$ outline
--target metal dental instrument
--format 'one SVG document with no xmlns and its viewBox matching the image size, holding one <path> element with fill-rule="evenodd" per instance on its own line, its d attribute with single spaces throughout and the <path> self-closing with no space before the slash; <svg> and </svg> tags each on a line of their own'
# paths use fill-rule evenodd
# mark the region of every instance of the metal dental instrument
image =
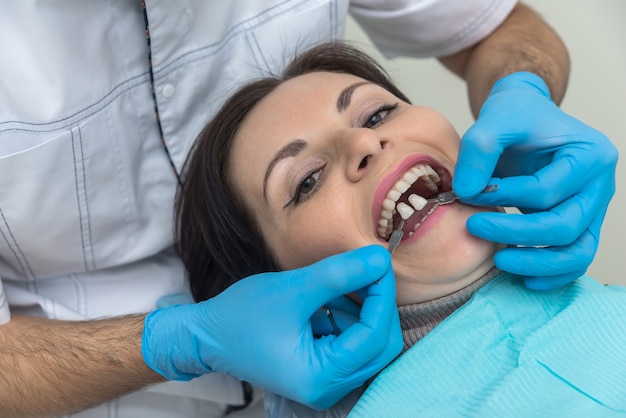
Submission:
<svg viewBox="0 0 626 418">
<path fill-rule="evenodd" d="M 326 308 L 326 314 L 329 320 L 333 330 L 332 334 L 336 336 L 339 336 L 342 332 L 338 325 L 337 324 L 332 313 L 330 309 Z"/>
<path fill-rule="evenodd" d="M 404 219 L 401 219 L 400 223 L 397 229 L 393 231 L 390 237 L 389 242 L 388 250 L 390 254 L 393 254 L 393 252 L 397 246 L 400 242 L 403 236 L 403 232 L 402 229 L 404 225 Z"/>
<path fill-rule="evenodd" d="M 423 217 L 420 223 L 434 211 L 437 206 L 450 204 L 460 198 L 452 191 L 440 193 L 437 197 L 427 200 L 427 205 L 431 206 Z M 401 219 L 400 223 L 390 236 L 388 250 L 391 255 L 400 242 L 403 236 L 402 229 L 406 220 Z M 483 189 L 482 193 L 492 192 L 498 189 L 498 184 L 491 184 L 493 185 L 488 185 Z M 422 211 L 424 211 L 423 207 Z"/>
<path fill-rule="evenodd" d="M 449 204 L 457 200 L 458 200 L 458 196 L 452 191 L 447 191 L 449 192 L 444 192 L 439 194 L 436 198 L 426 200 L 429 203 L 436 203 L 439 205 L 444 205 Z M 481 193 L 485 193 L 492 192 L 498 189 L 498 185 L 494 184 L 492 185 L 487 185 Z"/>
</svg>

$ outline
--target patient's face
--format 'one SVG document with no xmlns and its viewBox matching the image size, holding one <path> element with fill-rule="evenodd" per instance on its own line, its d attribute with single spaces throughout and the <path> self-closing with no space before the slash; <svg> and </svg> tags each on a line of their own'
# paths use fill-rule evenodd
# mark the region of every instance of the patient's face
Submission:
<svg viewBox="0 0 626 418">
<path fill-rule="evenodd" d="M 442 296 L 472 282 L 491 267 L 495 245 L 469 235 L 465 226 L 467 218 L 478 211 L 489 210 L 456 203 L 440 207 L 416 227 L 414 219 L 418 220 L 423 199 L 449 189 L 459 146 L 459 135 L 442 115 L 428 108 L 409 105 L 382 88 L 352 75 L 318 72 L 298 77 L 282 84 L 255 107 L 242 126 L 233 144 L 229 175 L 238 193 L 253 213 L 263 235 L 283 268 L 288 269 L 305 266 L 331 255 L 371 244 L 386 245 L 393 225 L 398 225 L 402 212 L 417 212 L 407 223 L 403 240 L 392 255 L 398 286 L 398 304 L 413 303 Z"/>
</svg>

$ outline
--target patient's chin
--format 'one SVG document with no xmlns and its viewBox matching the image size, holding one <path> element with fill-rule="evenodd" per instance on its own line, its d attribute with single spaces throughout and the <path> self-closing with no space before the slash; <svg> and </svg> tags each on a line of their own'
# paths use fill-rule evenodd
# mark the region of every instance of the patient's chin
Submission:
<svg viewBox="0 0 626 418">
<path fill-rule="evenodd" d="M 466 286 L 488 272 L 494 266 L 493 257 L 498 248 L 498 244 L 483 240 L 465 232 L 445 239 L 438 243 L 437 248 L 429 252 L 421 246 L 405 247 L 400 255 L 401 246 L 398 250 L 398 255 L 394 254 L 393 266 L 398 286 L 398 302 L 404 304 L 420 302 L 447 295 Z"/>
<path fill-rule="evenodd" d="M 424 302 L 440 298 L 451 294 L 469 285 L 482 277 L 490 271 L 494 265 L 492 256 L 485 259 L 481 260 L 475 264 L 469 264 L 462 266 L 457 266 L 457 269 L 442 270 L 437 274 L 430 275 L 413 273 L 394 268 L 396 274 L 397 300 L 398 306 L 407 305 Z"/>
</svg>

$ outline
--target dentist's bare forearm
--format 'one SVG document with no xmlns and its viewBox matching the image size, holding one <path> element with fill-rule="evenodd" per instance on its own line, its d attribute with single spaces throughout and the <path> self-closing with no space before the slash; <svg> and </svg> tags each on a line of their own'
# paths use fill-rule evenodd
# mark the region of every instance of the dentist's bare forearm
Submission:
<svg viewBox="0 0 626 418">
<path fill-rule="evenodd" d="M 141 388 L 147 385 L 163 381 L 162 377 L 150 369 L 142 360 L 141 343 L 144 315 L 138 315 L 104 320 L 79 322 L 59 321 L 17 315 L 13 315 L 10 322 L 0 327 L 0 417 L 34 417 L 57 416 L 79 411 Z"/>
<path fill-rule="evenodd" d="M 451 56 L 439 58 L 440 62 L 452 71 L 466 80 L 471 108 L 476 118 L 494 83 L 504 76 L 517 71 L 526 71 L 534 73 L 543 78 L 549 87 L 552 98 L 558 105 L 563 98 L 567 86 L 570 68 L 569 56 L 566 47 L 560 38 L 534 11 L 522 4 L 518 4 L 507 18 L 489 37 L 472 47 Z"/>
</svg>

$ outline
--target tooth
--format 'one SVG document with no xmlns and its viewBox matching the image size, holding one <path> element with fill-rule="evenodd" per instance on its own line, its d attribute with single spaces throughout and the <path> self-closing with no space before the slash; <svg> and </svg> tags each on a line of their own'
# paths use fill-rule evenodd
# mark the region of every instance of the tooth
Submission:
<svg viewBox="0 0 626 418">
<path fill-rule="evenodd" d="M 402 202 L 397 205 L 397 210 L 401 217 L 405 220 L 409 218 L 415 211 L 408 205 L 403 202 Z"/>
<path fill-rule="evenodd" d="M 400 198 L 401 194 L 400 192 L 394 189 L 393 189 L 391 190 L 390 190 L 387 196 L 387 197 L 395 202 Z"/>
<path fill-rule="evenodd" d="M 419 177 L 420 176 L 416 174 L 411 171 L 407 171 L 403 176 L 403 180 L 410 184 L 413 184 Z"/>
<path fill-rule="evenodd" d="M 411 194 L 408 199 L 408 200 L 415 209 L 416 210 L 421 210 L 425 207 L 427 203 L 426 199 L 416 194 Z"/>
<path fill-rule="evenodd" d="M 392 219 L 393 215 L 391 211 L 383 210 L 381 212 L 381 217 L 387 219 Z"/>
<path fill-rule="evenodd" d="M 407 191 L 410 187 L 411 185 L 408 183 L 402 180 L 400 180 L 395 184 L 395 188 L 401 193 L 403 193 Z"/>
<path fill-rule="evenodd" d="M 377 228 L 377 232 L 380 237 L 385 238 L 386 236 L 386 228 L 382 227 L 378 227 L 380 228 Z"/>
<path fill-rule="evenodd" d="M 391 212 L 395 207 L 395 202 L 388 198 L 386 198 L 385 200 L 384 198 L 382 205 L 383 209 L 384 209 Z"/>
<path fill-rule="evenodd" d="M 438 189 L 436 182 L 437 180 L 432 177 L 434 176 L 426 176 L 421 178 L 425 179 L 424 180 L 424 184 L 432 191 L 437 191 Z"/>
<path fill-rule="evenodd" d="M 412 168 L 411 171 L 419 177 L 420 177 L 426 174 L 425 170 L 424 170 L 422 165 L 420 165 Z"/>
<path fill-rule="evenodd" d="M 386 228 L 388 224 L 389 223 L 387 219 L 383 219 L 381 218 L 378 223 L 379 226 L 383 228 Z"/>
<path fill-rule="evenodd" d="M 427 166 L 427 173 L 435 183 L 440 182 L 440 178 L 439 174 L 432 168 L 433 167 Z"/>
</svg>

